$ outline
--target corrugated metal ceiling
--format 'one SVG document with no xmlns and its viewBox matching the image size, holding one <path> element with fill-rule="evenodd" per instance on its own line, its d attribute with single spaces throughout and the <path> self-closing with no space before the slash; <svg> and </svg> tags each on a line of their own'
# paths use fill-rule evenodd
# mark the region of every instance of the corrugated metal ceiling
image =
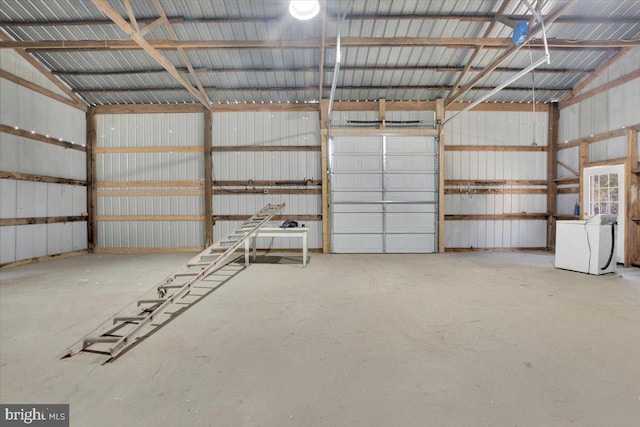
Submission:
<svg viewBox="0 0 640 427">
<path fill-rule="evenodd" d="M 457 39 L 462 38 L 510 38 L 512 31 L 506 19 L 490 20 L 500 11 L 507 17 L 531 14 L 521 0 L 478 1 L 360 0 L 347 1 L 327 0 L 323 82 L 322 96 L 328 98 L 336 52 L 331 41 L 336 37 L 339 15 L 349 9 L 341 35 L 354 42 L 342 50 L 342 70 L 338 79 L 336 100 L 430 100 L 447 96 L 474 52 L 473 47 L 430 46 L 411 42 L 411 38 Z M 160 0 L 159 4 L 172 22 L 178 41 L 262 41 L 269 42 L 310 41 L 310 47 L 228 48 L 186 49 L 186 53 L 211 101 L 217 103 L 315 102 L 319 99 L 322 23 L 321 16 L 307 22 L 298 22 L 287 14 L 287 0 L 222 0 L 216 1 Z M 141 49 L 122 50 L 94 47 L 93 49 L 31 50 L 34 55 L 91 104 L 198 102 L 155 59 Z M 89 0 L 0 0 L 0 26 L 14 41 L 129 41 L 129 37 Z M 548 23 L 548 38 L 556 40 L 631 40 L 629 46 L 637 45 L 640 32 L 640 2 L 633 0 L 594 0 L 588 1 L 546 0 L 542 13 L 549 15 L 569 4 L 556 23 Z M 537 101 L 557 101 L 619 50 L 615 48 L 586 48 L 564 47 L 551 50 L 552 63 L 535 73 Z M 526 47 L 508 58 L 460 100 L 471 102 L 544 54 L 538 47 L 529 51 Z M 530 102 L 532 81 L 525 76 L 489 100 L 503 102 Z M 507 47 L 480 49 L 462 82 L 463 86 L 503 53 Z M 152 0 L 130 1 L 141 29 L 159 17 Z M 186 73 L 187 65 L 177 50 L 165 49 L 160 51 L 193 86 L 195 81 Z M 148 40 L 171 40 L 171 35 L 164 26 L 159 26 L 144 37 Z M 381 44 L 365 45 L 370 38 L 397 39 L 393 47 Z M 107 2 L 126 19 L 128 14 L 121 0 Z"/>
</svg>

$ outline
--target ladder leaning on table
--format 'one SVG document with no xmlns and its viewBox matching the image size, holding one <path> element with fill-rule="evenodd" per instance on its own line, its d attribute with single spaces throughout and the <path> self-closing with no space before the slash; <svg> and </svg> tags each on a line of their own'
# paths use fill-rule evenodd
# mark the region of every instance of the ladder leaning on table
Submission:
<svg viewBox="0 0 640 427">
<path fill-rule="evenodd" d="M 182 267 L 158 284 L 152 297 L 143 297 L 110 318 L 93 331 L 65 350 L 60 356 L 69 357 L 83 351 L 89 351 L 109 354 L 113 358 L 137 341 L 138 337 L 143 336 L 162 320 L 162 316 L 170 316 L 185 309 L 180 307 L 172 313 L 168 312 L 192 291 L 195 285 L 202 283 L 205 279 L 231 262 L 235 251 L 243 247 L 245 241 L 263 226 L 284 207 L 284 203 L 275 205 L 269 204 L 241 224 L 230 234 L 220 241 L 213 244 L 190 260 Z"/>
</svg>

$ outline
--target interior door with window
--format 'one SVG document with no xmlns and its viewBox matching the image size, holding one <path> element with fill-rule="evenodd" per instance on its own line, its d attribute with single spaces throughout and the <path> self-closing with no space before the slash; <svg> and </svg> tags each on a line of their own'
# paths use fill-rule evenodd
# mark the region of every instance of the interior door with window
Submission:
<svg viewBox="0 0 640 427">
<path fill-rule="evenodd" d="M 581 205 L 585 207 L 585 212 L 588 217 L 599 214 L 614 214 L 618 215 L 617 223 L 616 250 L 617 263 L 624 262 L 625 215 L 624 164 L 619 165 L 604 166 L 584 168 L 584 199 Z"/>
</svg>

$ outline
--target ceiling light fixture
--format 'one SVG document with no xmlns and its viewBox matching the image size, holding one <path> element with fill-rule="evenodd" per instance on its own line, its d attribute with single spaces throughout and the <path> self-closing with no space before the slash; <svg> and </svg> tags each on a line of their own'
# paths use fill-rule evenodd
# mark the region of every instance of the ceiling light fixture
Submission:
<svg viewBox="0 0 640 427">
<path fill-rule="evenodd" d="M 317 15 L 320 10 L 320 6 L 318 0 L 291 0 L 289 6 L 289 13 L 295 18 L 299 20 L 307 20 L 311 19 Z"/>
</svg>

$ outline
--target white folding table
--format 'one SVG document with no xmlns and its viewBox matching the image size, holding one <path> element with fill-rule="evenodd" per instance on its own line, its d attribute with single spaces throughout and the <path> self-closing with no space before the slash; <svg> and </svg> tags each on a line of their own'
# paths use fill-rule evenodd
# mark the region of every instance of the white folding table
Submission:
<svg viewBox="0 0 640 427">
<path fill-rule="evenodd" d="M 256 258 L 256 243 L 257 237 L 288 237 L 301 238 L 302 242 L 303 262 L 303 267 L 306 267 L 308 248 L 308 228 L 304 227 L 287 228 L 273 227 L 262 227 L 256 231 L 253 235 L 245 240 L 245 264 L 249 266 L 249 252 L 251 244 L 254 262 Z"/>
</svg>

